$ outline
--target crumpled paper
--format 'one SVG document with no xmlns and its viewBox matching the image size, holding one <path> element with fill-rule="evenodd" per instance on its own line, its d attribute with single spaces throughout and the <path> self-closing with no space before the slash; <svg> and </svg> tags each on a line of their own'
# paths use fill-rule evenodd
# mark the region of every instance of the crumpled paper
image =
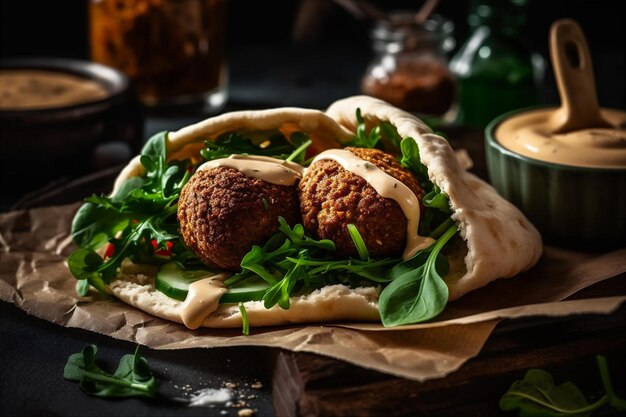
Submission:
<svg viewBox="0 0 626 417">
<path fill-rule="evenodd" d="M 88 297 L 77 297 L 75 290 L 75 280 L 67 269 L 65 259 L 75 247 L 69 236 L 71 220 L 79 204 L 67 205 L 11 212 L 0 214 L 0 298 L 15 305 L 30 314 L 63 326 L 80 328 L 141 344 L 157 349 L 174 349 L 252 345 L 310 352 L 343 360 L 359 366 L 419 381 L 442 377 L 456 370 L 469 359 L 477 355 L 501 319 L 535 316 L 560 316 L 589 313 L 608 314 L 616 310 L 626 299 L 626 288 L 608 297 L 562 301 L 583 288 L 626 272 L 626 248 L 602 254 L 582 253 L 547 247 L 541 260 L 534 268 L 514 278 L 496 281 L 449 304 L 444 312 L 432 322 L 397 328 L 385 328 L 375 323 L 343 323 L 316 325 L 298 325 L 251 329 L 251 336 L 243 336 L 239 329 L 225 330 L 201 329 L 193 331 L 181 325 L 155 317 L 115 300 L 104 300 L 95 293 Z"/>
</svg>

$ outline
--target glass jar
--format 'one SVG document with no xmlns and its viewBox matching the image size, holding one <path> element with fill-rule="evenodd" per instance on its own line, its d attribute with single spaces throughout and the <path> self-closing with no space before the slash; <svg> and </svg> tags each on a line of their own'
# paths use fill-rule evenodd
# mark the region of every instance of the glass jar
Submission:
<svg viewBox="0 0 626 417">
<path fill-rule="evenodd" d="M 455 97 L 455 81 L 448 68 L 448 54 L 455 46 L 453 34 L 454 23 L 438 15 L 433 15 L 421 25 L 415 23 L 415 12 L 396 12 L 389 15 L 389 19 L 376 22 L 371 32 L 372 47 L 376 55 L 369 65 L 361 81 L 361 93 L 379 98 L 407 111 L 421 115 L 432 116 L 442 116 L 450 109 Z"/>
<path fill-rule="evenodd" d="M 149 107 L 172 106 L 196 103 L 202 103 L 205 111 L 215 111 L 223 107 L 227 99 L 227 65 L 225 55 L 225 42 L 226 0 L 89 0 L 91 57 L 95 61 L 121 70 L 127 74 L 133 82 L 138 95 L 142 102 Z"/>
<path fill-rule="evenodd" d="M 544 73 L 544 61 L 538 54 L 534 54 L 522 39 L 526 24 L 527 0 L 471 0 L 468 21 L 471 31 L 469 38 L 463 43 L 450 61 L 450 67 L 457 81 L 458 89 L 457 106 L 450 116 L 454 124 L 479 128 L 483 128 L 497 116 L 512 110 L 539 104 L 539 87 Z"/>
</svg>

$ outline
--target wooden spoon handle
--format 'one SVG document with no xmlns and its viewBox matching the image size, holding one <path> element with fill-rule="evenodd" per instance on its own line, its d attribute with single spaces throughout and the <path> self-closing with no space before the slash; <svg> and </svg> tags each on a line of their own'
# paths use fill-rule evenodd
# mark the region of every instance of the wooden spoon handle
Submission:
<svg viewBox="0 0 626 417">
<path fill-rule="evenodd" d="M 600 114 L 593 73 L 592 62 L 586 39 L 579 25 L 573 19 L 562 19 L 552 23 L 550 35 L 550 52 L 553 67 L 561 100 L 561 108 L 554 113 L 552 133 L 566 133 L 582 129 L 610 127 Z"/>
</svg>

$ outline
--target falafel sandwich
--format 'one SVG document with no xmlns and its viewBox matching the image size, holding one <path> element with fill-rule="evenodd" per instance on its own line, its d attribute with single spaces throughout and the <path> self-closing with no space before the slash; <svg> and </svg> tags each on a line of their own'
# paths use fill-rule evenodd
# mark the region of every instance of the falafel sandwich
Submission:
<svg viewBox="0 0 626 417">
<path fill-rule="evenodd" d="M 110 195 L 90 196 L 75 215 L 71 233 L 79 248 L 69 256 L 68 267 L 77 280 L 77 292 L 85 296 L 92 288 L 159 317 L 185 324 L 188 328 L 265 326 L 293 323 L 341 321 L 381 321 L 385 327 L 416 323 L 435 318 L 449 302 L 498 278 L 509 278 L 535 265 L 543 250 L 540 235 L 519 210 L 499 196 L 491 186 L 462 168 L 448 142 L 413 115 L 366 95 L 338 100 L 325 111 L 291 108 L 226 113 L 176 131 L 156 134 L 118 176 Z"/>
</svg>

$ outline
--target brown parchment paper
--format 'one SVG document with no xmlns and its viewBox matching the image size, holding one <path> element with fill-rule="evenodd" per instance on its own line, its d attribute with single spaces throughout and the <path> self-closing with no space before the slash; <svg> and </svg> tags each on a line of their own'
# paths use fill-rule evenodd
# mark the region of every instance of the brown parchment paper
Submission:
<svg viewBox="0 0 626 417">
<path fill-rule="evenodd" d="M 188 329 L 181 325 L 157 318 L 117 301 L 101 299 L 96 293 L 88 297 L 78 297 L 75 292 L 75 280 L 66 268 L 65 259 L 75 247 L 69 236 L 71 220 L 80 203 L 69 205 L 10 212 L 0 215 L 0 298 L 15 305 L 32 315 L 64 326 L 81 328 L 159 349 L 207 348 L 249 345 L 274 347 L 297 351 L 305 351 L 333 357 L 367 368 L 419 381 L 445 376 L 479 353 L 495 326 L 501 319 L 534 316 L 559 316 L 588 313 L 608 314 L 616 310 L 626 299 L 626 289 L 610 297 L 561 301 L 585 287 L 626 272 L 626 248 L 603 254 L 580 253 L 548 247 L 538 265 L 529 271 L 511 279 L 496 281 L 449 304 L 444 313 L 432 322 L 392 329 L 376 324 L 343 323 L 319 325 L 301 325 L 251 329 L 251 336 L 243 336 L 239 330 Z"/>
</svg>

